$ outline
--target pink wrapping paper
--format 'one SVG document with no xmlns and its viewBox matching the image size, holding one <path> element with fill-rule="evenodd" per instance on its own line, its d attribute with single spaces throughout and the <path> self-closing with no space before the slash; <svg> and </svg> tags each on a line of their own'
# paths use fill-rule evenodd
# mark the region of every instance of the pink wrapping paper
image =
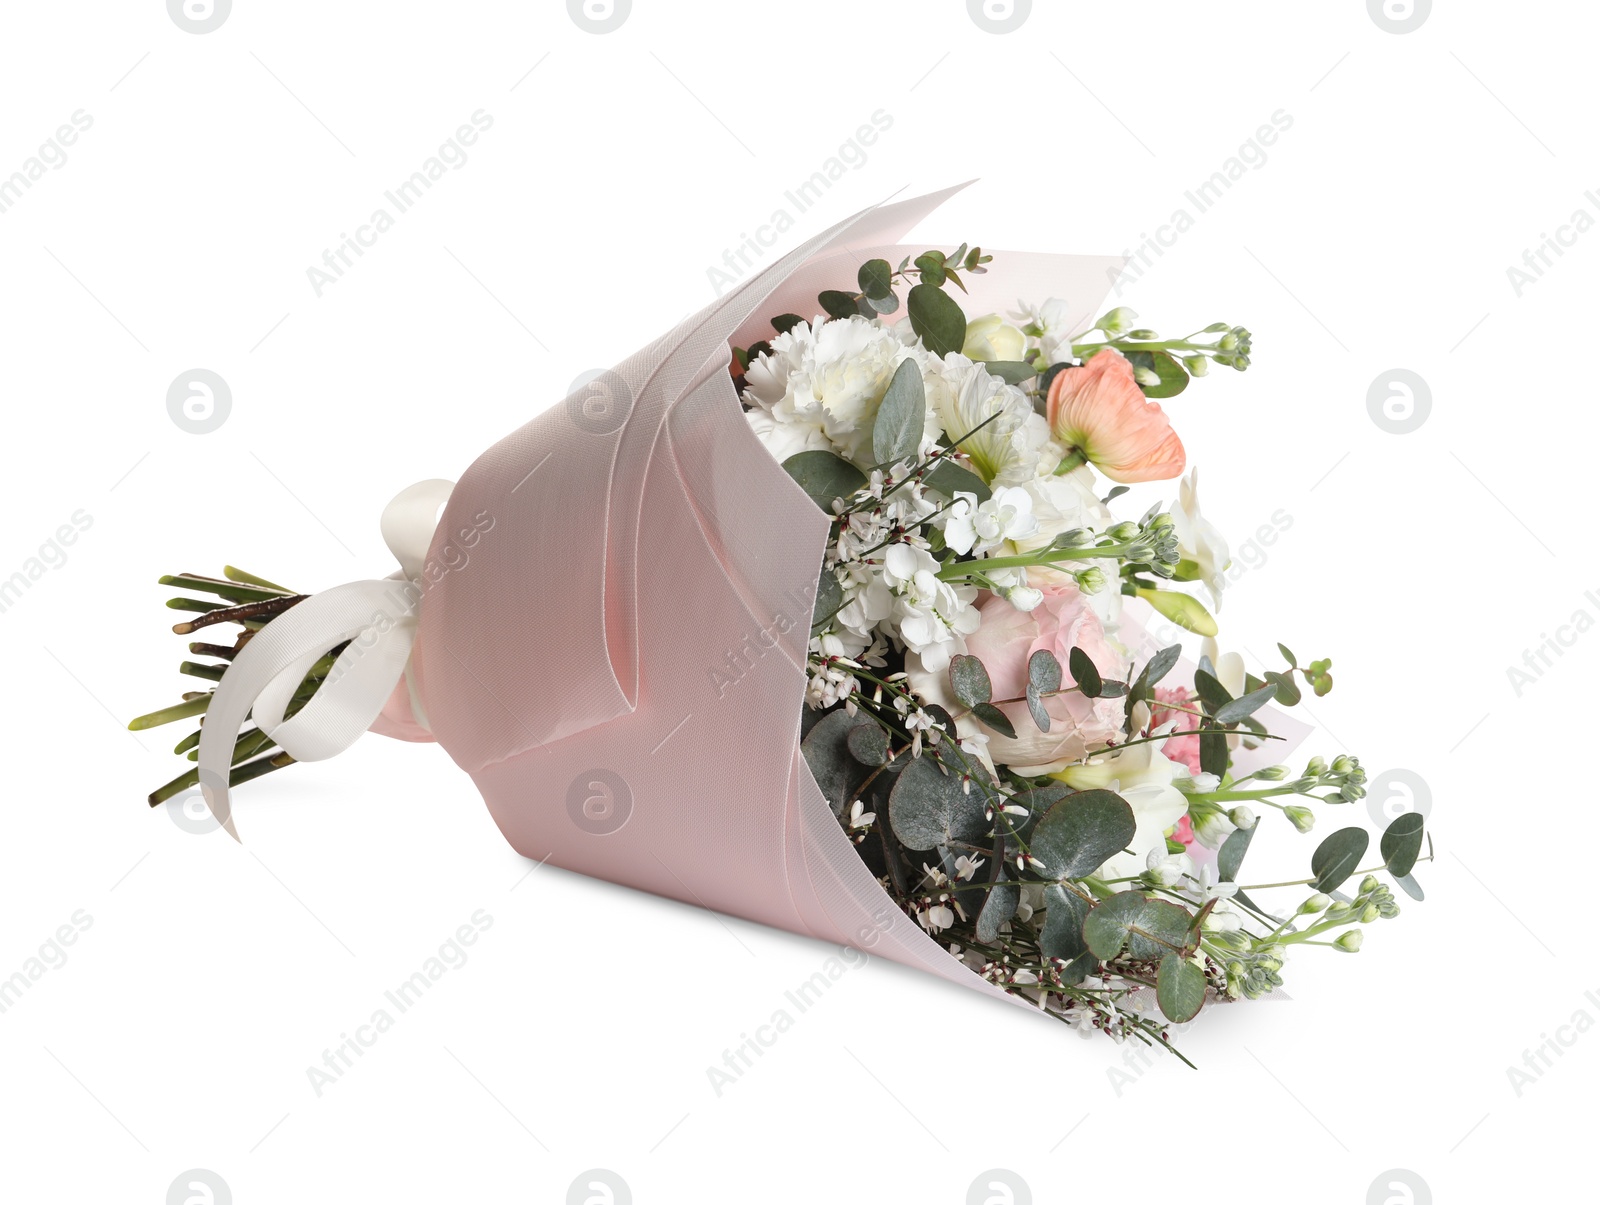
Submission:
<svg viewBox="0 0 1600 1205">
<path fill-rule="evenodd" d="M 891 903 L 841 831 L 799 753 L 807 636 L 829 522 L 750 432 L 727 370 L 730 339 L 742 346 L 769 335 L 771 314 L 814 314 L 819 290 L 851 286 L 857 264 L 875 255 L 895 261 L 926 248 L 893 245 L 955 190 L 869 210 L 820 235 L 488 450 L 462 476 L 436 529 L 430 559 L 460 565 L 428 588 L 412 658 L 414 686 L 435 739 L 472 776 L 509 843 L 528 858 L 824 940 L 862 948 L 995 996 L 1023 1003 L 976 976 Z M 972 280 L 969 313 L 1012 310 L 1019 296 L 1062 296 L 1081 307 L 1083 325 L 1096 313 L 1121 259 L 995 252 L 995 272 Z M 411 717 L 410 689 L 403 680 L 373 730 L 404 739 L 428 739 Z M 453 533 L 482 526 L 492 521 L 465 559 L 450 549 Z"/>
</svg>

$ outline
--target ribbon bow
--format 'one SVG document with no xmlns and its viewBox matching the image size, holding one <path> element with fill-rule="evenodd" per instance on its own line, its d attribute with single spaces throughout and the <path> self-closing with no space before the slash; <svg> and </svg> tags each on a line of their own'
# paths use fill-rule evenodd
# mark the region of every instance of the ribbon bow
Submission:
<svg viewBox="0 0 1600 1205">
<path fill-rule="evenodd" d="M 240 840 L 231 816 L 228 782 L 234 744 L 244 719 L 253 713 L 256 725 L 297 761 L 326 760 L 344 751 L 371 727 L 403 675 L 408 680 L 414 717 L 424 728 L 428 724 L 410 676 L 410 654 L 416 636 L 424 567 L 439 513 L 455 483 L 435 478 L 417 483 L 400 492 L 386 507 L 381 518 L 382 536 L 401 568 L 387 579 L 355 581 L 315 594 L 272 620 L 247 642 L 225 672 L 206 711 L 199 748 L 199 782 L 210 811 L 235 840 Z M 332 649 L 347 642 L 319 689 L 290 719 L 284 715 L 308 670 Z"/>
</svg>

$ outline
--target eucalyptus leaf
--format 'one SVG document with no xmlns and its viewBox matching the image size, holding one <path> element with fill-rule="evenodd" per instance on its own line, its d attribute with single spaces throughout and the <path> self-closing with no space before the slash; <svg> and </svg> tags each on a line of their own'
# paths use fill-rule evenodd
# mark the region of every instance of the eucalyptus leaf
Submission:
<svg viewBox="0 0 1600 1205">
<path fill-rule="evenodd" d="M 925 281 L 911 288 L 907 297 L 907 309 L 913 331 L 933 355 L 941 357 L 951 352 L 960 352 L 965 342 L 967 320 L 959 304 L 939 287 Z"/>
<path fill-rule="evenodd" d="M 924 477 L 924 485 L 954 500 L 956 493 L 964 492 L 973 494 L 979 503 L 990 500 L 992 493 L 991 489 L 980 477 L 945 457 L 940 460 L 936 467 Z"/>
<path fill-rule="evenodd" d="M 1200 756 L 1202 772 L 1214 775 L 1221 779 L 1227 772 L 1229 763 L 1229 752 L 1226 733 L 1206 722 L 1199 731 Z"/>
<path fill-rule="evenodd" d="M 1267 671 L 1264 676 L 1267 681 L 1277 687 L 1276 700 L 1287 706 L 1296 706 L 1301 700 L 1301 693 L 1292 673 L 1287 673 L 1276 671 Z"/>
<path fill-rule="evenodd" d="M 846 741 L 848 750 L 855 759 L 864 765 L 874 767 L 883 765 L 888 760 L 889 746 L 889 735 L 879 723 L 870 722 L 856 725 L 848 731 Z"/>
<path fill-rule="evenodd" d="M 1046 649 L 1037 649 L 1031 655 L 1027 664 L 1029 684 L 1037 688 L 1040 692 L 1049 693 L 1059 689 L 1063 679 L 1062 666 L 1053 653 Z"/>
<path fill-rule="evenodd" d="M 1015 739 L 1017 734 L 1014 725 L 1003 710 L 991 703 L 979 703 L 972 706 L 973 715 L 986 725 L 1010 739 Z"/>
<path fill-rule="evenodd" d="M 956 654 L 950 659 L 949 676 L 955 697 L 963 706 L 973 707 L 977 704 L 988 702 L 992 697 L 992 687 L 990 678 L 982 662 L 978 657 L 967 654 Z"/>
<path fill-rule="evenodd" d="M 1098 698 L 1102 692 L 1102 681 L 1100 673 L 1091 658 L 1081 648 L 1074 646 L 1069 651 L 1068 666 L 1075 683 L 1085 698 Z"/>
<path fill-rule="evenodd" d="M 1087 951 L 1082 932 L 1084 919 L 1089 911 L 1089 902 L 1080 896 L 1060 886 L 1051 886 L 1045 890 L 1046 916 L 1040 939 L 1040 948 L 1045 957 L 1072 961 Z"/>
<path fill-rule="evenodd" d="M 872 430 L 873 459 L 881 466 L 914 459 L 919 451 L 924 431 L 926 408 L 925 390 L 920 368 L 915 360 L 907 359 L 897 369 L 879 406 Z"/>
<path fill-rule="evenodd" d="M 1256 831 L 1256 825 L 1248 829 L 1235 829 L 1226 839 L 1218 850 L 1217 861 L 1218 876 L 1221 881 L 1236 882 L 1246 853 Z"/>
<path fill-rule="evenodd" d="M 1195 1018 L 1203 1005 L 1206 993 L 1206 978 L 1204 972 L 1183 956 L 1170 951 L 1160 962 L 1157 979 L 1157 1001 L 1163 1015 L 1175 1023 L 1183 1023 Z"/>
<path fill-rule="evenodd" d="M 834 572 L 825 567 L 819 577 L 812 621 L 812 635 L 818 635 L 843 605 L 843 589 Z"/>
<path fill-rule="evenodd" d="M 980 365 L 992 375 L 999 377 L 1009 385 L 1018 385 L 1039 374 L 1032 364 L 1024 361 L 985 361 Z"/>
<path fill-rule="evenodd" d="M 1133 839 L 1136 828 L 1133 812 L 1124 799 L 1109 790 L 1090 790 L 1064 797 L 1053 805 L 1033 830 L 1030 845 L 1032 856 L 1042 865 L 1041 874 L 1052 879 L 1080 878 L 1094 872 L 1109 858 L 1122 851 Z"/>
<path fill-rule="evenodd" d="M 1194 675 L 1195 687 L 1202 703 L 1208 711 L 1215 713 L 1220 708 L 1233 700 L 1232 695 L 1224 688 L 1211 671 L 1205 668 L 1199 668 Z"/>
<path fill-rule="evenodd" d="M 1189 374 L 1180 362 L 1166 352 L 1130 351 L 1126 356 L 1135 369 L 1144 369 L 1154 372 L 1159 379 L 1158 384 L 1146 385 L 1141 383 L 1140 387 L 1147 398 L 1158 399 L 1173 397 L 1184 391 L 1189 383 Z"/>
<path fill-rule="evenodd" d="M 800 315 L 789 313 L 775 316 L 771 321 L 774 330 L 780 334 L 787 333 L 795 326 L 806 321 Z"/>
<path fill-rule="evenodd" d="M 834 515 L 833 502 L 837 499 L 850 497 L 866 483 L 866 477 L 858 468 L 830 452 L 822 450 L 808 450 L 791 456 L 783 462 L 783 468 L 830 518 Z"/>
<path fill-rule="evenodd" d="M 827 714 L 812 727 L 802 743 L 802 752 L 818 787 L 836 815 L 842 814 L 869 772 L 851 752 L 849 738 L 852 730 L 864 723 L 876 729 L 878 725 L 861 715 L 851 716 L 842 708 Z"/>
<path fill-rule="evenodd" d="M 1242 721 L 1273 699 L 1276 693 L 1276 685 L 1269 683 L 1236 699 L 1231 700 L 1218 708 L 1215 713 L 1215 718 L 1219 724 L 1232 725 Z"/>
<path fill-rule="evenodd" d="M 1059 690 L 1063 677 L 1059 660 L 1047 649 L 1034 650 L 1028 662 L 1028 681 L 1026 689 L 1026 701 L 1032 718 L 1042 732 L 1050 732 L 1051 718 L 1041 695 L 1047 695 Z"/>
<path fill-rule="evenodd" d="M 838 290 L 826 290 L 818 295 L 818 302 L 822 309 L 833 319 L 846 319 L 858 314 L 858 309 L 855 295 Z"/>
<path fill-rule="evenodd" d="M 1148 685 L 1153 686 L 1168 674 L 1182 656 L 1182 645 L 1173 645 L 1162 649 L 1152 656 L 1146 664 L 1145 672 Z"/>
<path fill-rule="evenodd" d="M 1001 882 L 996 884 L 990 889 L 976 921 L 976 936 L 980 942 L 993 943 L 999 935 L 1000 926 L 1011 920 L 1016 914 L 1020 900 L 1020 889 L 1016 883 Z"/>
<path fill-rule="evenodd" d="M 1422 815 L 1416 812 L 1408 812 L 1400 815 L 1387 827 L 1380 840 L 1380 853 L 1390 874 L 1398 878 L 1409 875 L 1422 848 L 1424 823 Z"/>
<path fill-rule="evenodd" d="M 1353 874 L 1369 845 L 1369 834 L 1359 827 L 1347 827 L 1332 834 L 1321 842 L 1312 856 L 1311 865 L 1315 890 L 1328 893 L 1341 885 Z"/>
<path fill-rule="evenodd" d="M 1102 961 L 1111 959 L 1121 952 L 1129 937 L 1131 928 L 1136 925 L 1148 901 L 1141 891 L 1130 890 L 1117 893 L 1098 903 L 1089 911 L 1083 923 L 1082 935 L 1089 951 Z"/>
<path fill-rule="evenodd" d="M 1408 896 L 1417 901 L 1422 902 L 1425 897 L 1423 889 L 1413 875 L 1407 874 L 1402 876 L 1398 876 L 1395 881 Z"/>
<path fill-rule="evenodd" d="M 1277 645 L 1278 649 L 1290 667 L 1293 668 L 1298 664 L 1295 655 L 1280 641 Z"/>
<path fill-rule="evenodd" d="M 1155 961 L 1175 947 L 1181 950 L 1189 947 L 1193 916 L 1188 910 L 1174 903 L 1161 900 L 1149 900 L 1139 915 L 1128 940 L 1129 957 L 1139 961 Z"/>
<path fill-rule="evenodd" d="M 858 269 L 858 286 L 862 294 L 871 299 L 879 299 L 889 294 L 892 288 L 893 269 L 885 259 L 870 259 Z"/>
<path fill-rule="evenodd" d="M 964 789 L 961 775 L 943 773 L 932 756 L 926 755 L 912 760 L 896 781 L 889 797 L 889 820 L 895 836 L 909 849 L 923 851 L 954 842 L 976 845 L 986 836 L 990 828 L 981 793 Z"/>
</svg>

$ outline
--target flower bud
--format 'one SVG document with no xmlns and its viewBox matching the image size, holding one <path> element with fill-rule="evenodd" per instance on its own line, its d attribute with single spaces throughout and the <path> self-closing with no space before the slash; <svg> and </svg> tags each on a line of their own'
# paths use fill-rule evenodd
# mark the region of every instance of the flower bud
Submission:
<svg viewBox="0 0 1600 1205">
<path fill-rule="evenodd" d="M 1373 875 L 1367 875 L 1362 881 L 1359 888 L 1359 893 L 1363 895 L 1369 894 L 1378 889 L 1380 885 L 1379 881 Z"/>
<path fill-rule="evenodd" d="M 1159 337 L 1158 332 L 1145 328 L 1129 331 L 1126 337 L 1129 341 L 1140 342 L 1156 341 Z"/>
<path fill-rule="evenodd" d="M 1096 594 L 1105 588 L 1107 581 L 1104 571 L 1096 565 L 1075 573 L 1074 577 L 1080 591 L 1085 594 Z"/>
<path fill-rule="evenodd" d="M 1202 377 L 1208 374 L 1209 366 L 1209 359 L 1203 355 L 1195 355 L 1184 359 L 1183 364 L 1192 377 Z"/>
<path fill-rule="evenodd" d="M 1371 923 L 1379 919 L 1381 912 L 1379 906 L 1375 903 L 1369 903 L 1363 910 L 1360 917 L 1360 921 L 1364 924 Z"/>
<path fill-rule="evenodd" d="M 1310 809 L 1296 805 L 1290 805 L 1284 809 L 1284 814 L 1293 824 L 1299 833 L 1305 834 L 1311 832 L 1315 823 L 1315 817 Z"/>
<path fill-rule="evenodd" d="M 1300 906 L 1297 915 L 1308 915 L 1321 912 L 1330 907 L 1332 903 L 1331 897 L 1319 892 L 1308 897 Z"/>
<path fill-rule="evenodd" d="M 1286 778 L 1289 771 L 1286 765 L 1279 764 L 1255 772 L 1254 777 L 1263 781 L 1279 781 Z"/>
<path fill-rule="evenodd" d="M 1305 775 L 1309 777 L 1319 777 L 1327 771 L 1327 765 L 1326 760 L 1319 756 L 1314 756 L 1307 764 Z"/>
<path fill-rule="evenodd" d="M 1129 307 L 1119 306 L 1109 311 L 1098 319 L 1096 327 L 1105 333 L 1113 335 L 1121 333 L 1133 322 L 1137 320 L 1138 314 Z"/>
<path fill-rule="evenodd" d="M 1252 809 L 1247 806 L 1240 805 L 1230 810 L 1228 814 L 1230 822 L 1238 829 L 1250 829 L 1255 826 L 1257 818 Z"/>
<path fill-rule="evenodd" d="M 962 352 L 970 359 L 980 362 L 1005 361 L 1020 361 L 1024 355 L 1026 340 L 1022 331 L 1008 323 L 998 312 L 969 320 Z"/>
<path fill-rule="evenodd" d="M 1361 949 L 1363 938 L 1363 931 L 1355 929 L 1345 931 L 1333 943 L 1334 948 L 1344 952 L 1354 953 Z"/>
</svg>

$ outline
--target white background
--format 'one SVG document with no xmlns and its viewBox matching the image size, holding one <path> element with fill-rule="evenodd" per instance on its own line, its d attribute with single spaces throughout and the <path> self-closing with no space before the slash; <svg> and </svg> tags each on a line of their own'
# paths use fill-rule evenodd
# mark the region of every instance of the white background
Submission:
<svg viewBox="0 0 1600 1205">
<path fill-rule="evenodd" d="M 1319 1202 L 1551 1199 L 1591 1145 L 1597 1038 L 1588 1028 L 1520 1095 L 1506 1071 L 1580 1012 L 1600 1020 L 1600 972 L 1586 955 L 1592 757 L 1588 700 L 1600 638 L 1586 633 L 1518 694 L 1506 670 L 1580 610 L 1600 616 L 1591 552 L 1593 272 L 1600 236 L 1585 234 L 1518 296 L 1506 270 L 1581 208 L 1597 216 L 1592 85 L 1596 15 L 1579 4 L 1442 2 L 1414 33 L 1383 30 L 1362 4 L 1041 3 L 1015 33 L 984 32 L 959 0 L 814 0 L 804 6 L 641 0 L 615 33 L 587 33 L 557 0 L 441 5 L 240 0 L 214 33 L 182 31 L 159 1 L 8 5 L 0 45 L 0 177 L 20 168 L 79 109 L 93 124 L 0 218 L 6 447 L 0 579 L 20 570 L 80 510 L 93 524 L 0 618 L 6 794 L 0 843 L 0 978 L 20 969 L 80 909 L 90 927 L 0 1018 L 4 1199 L 159 1203 L 185 1168 L 214 1171 L 239 1202 L 560 1201 L 585 1168 L 611 1169 L 640 1201 L 963 1200 L 980 1171 L 1009 1168 L 1041 1202 L 1096 1197 Z M 1222 319 L 1253 329 L 1254 367 L 1200 381 L 1168 407 L 1204 479 L 1208 511 L 1238 545 L 1281 509 L 1293 525 L 1235 584 L 1223 613 L 1225 645 L 1333 657 L 1337 689 L 1310 707 L 1318 749 L 1422 777 L 1440 859 L 1417 870 L 1430 899 L 1371 929 L 1358 957 L 1306 950 L 1286 968 L 1293 1002 L 1211 1010 L 1181 1040 L 1201 1071 L 1149 1060 L 885 963 L 853 970 L 720 1097 L 706 1074 L 836 950 L 529 863 L 505 846 L 467 779 L 439 749 L 370 738 L 336 761 L 287 770 L 240 794 L 245 844 L 185 831 L 143 796 L 181 768 L 169 750 L 186 725 L 130 735 L 122 723 L 182 690 L 158 573 L 239 565 L 307 590 L 390 571 L 375 520 L 393 491 L 421 477 L 454 476 L 485 446 L 713 296 L 707 269 L 781 208 L 796 219 L 782 247 L 885 195 L 982 177 L 927 224 L 929 243 L 1108 253 L 1132 250 L 1281 109 L 1293 125 L 1120 299 L 1173 335 Z M 319 298 L 306 272 L 480 108 L 494 123 L 447 176 Z M 480 908 L 494 921 L 455 969 L 319 1097 L 306 1074 Z M 168 384 L 197 367 L 228 381 L 233 408 L 220 430 L 195 436 L 167 416 Z M 1425 378 L 1433 408 L 1411 434 L 1386 431 L 1368 414 L 1368 386 L 1396 366 Z M 784 200 L 880 109 L 894 124 L 808 213 Z M 1274 832 L 1249 874 L 1297 878 L 1315 840 Z M 1372 823 L 1362 806 L 1322 823 Z"/>
</svg>

